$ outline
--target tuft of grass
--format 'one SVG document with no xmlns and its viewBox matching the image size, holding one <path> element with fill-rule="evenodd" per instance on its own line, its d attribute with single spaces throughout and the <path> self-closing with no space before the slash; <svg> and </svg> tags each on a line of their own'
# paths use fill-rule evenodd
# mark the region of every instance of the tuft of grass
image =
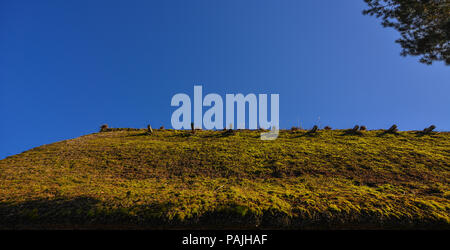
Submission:
<svg viewBox="0 0 450 250">
<path fill-rule="evenodd" d="M 359 125 L 356 125 L 351 129 L 346 130 L 344 134 L 347 135 L 362 135 L 362 132 L 358 130 L 360 130 L 360 129 Z"/>
<path fill-rule="evenodd" d="M 149 134 L 153 134 L 153 130 L 151 126 L 152 125 L 147 125 L 147 133 Z"/>
<path fill-rule="evenodd" d="M 425 128 L 422 132 L 422 134 L 428 134 L 432 133 L 432 132 L 436 127 L 435 125 L 431 125 L 430 127 Z"/>
<path fill-rule="evenodd" d="M 398 132 L 398 128 L 396 124 L 395 124 L 393 125 L 389 128 L 389 129 L 384 132 L 388 133 L 395 134 Z"/>
<path fill-rule="evenodd" d="M 315 134 L 318 130 L 318 126 L 316 125 L 314 125 L 313 128 L 312 128 L 307 132 L 310 134 Z"/>
<path fill-rule="evenodd" d="M 101 124 L 100 131 L 100 132 L 104 132 L 107 131 L 108 127 L 108 125 L 107 124 L 103 124 L 102 126 Z"/>
</svg>

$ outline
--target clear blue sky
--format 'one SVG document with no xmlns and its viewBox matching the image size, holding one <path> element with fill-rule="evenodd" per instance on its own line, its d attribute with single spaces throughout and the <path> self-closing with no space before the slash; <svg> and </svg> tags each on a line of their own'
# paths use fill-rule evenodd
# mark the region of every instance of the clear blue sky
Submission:
<svg viewBox="0 0 450 250">
<path fill-rule="evenodd" d="M 170 106 L 171 96 L 182 91 L 193 97 L 193 85 L 202 84 L 204 93 L 217 93 L 223 96 L 227 93 L 280 93 L 280 126 L 285 129 L 300 123 L 305 128 L 315 125 L 320 117 L 320 126 L 329 125 L 335 128 L 349 128 L 356 124 L 364 124 L 370 129 L 387 127 L 396 122 L 401 130 L 421 129 L 433 123 L 441 130 L 450 130 L 450 68 L 440 63 L 429 66 L 418 63 L 416 58 L 399 57 L 400 47 L 393 41 L 399 36 L 395 30 L 382 28 L 378 19 L 360 14 L 365 6 L 362 0 L 347 1 L 285 0 L 222 0 L 98 1 L 17 1 L 0 1 L 0 159 L 38 146 L 95 132 L 101 124 L 106 123 L 113 127 L 144 127 L 148 124 L 170 128 L 171 115 L 175 108 Z"/>
</svg>

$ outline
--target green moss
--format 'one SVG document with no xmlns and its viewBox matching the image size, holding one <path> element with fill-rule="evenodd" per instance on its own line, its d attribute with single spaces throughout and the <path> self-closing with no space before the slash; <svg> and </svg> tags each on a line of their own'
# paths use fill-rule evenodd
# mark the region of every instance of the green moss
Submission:
<svg viewBox="0 0 450 250">
<path fill-rule="evenodd" d="M 450 134 L 442 132 L 421 136 L 414 132 L 401 132 L 397 135 L 383 134 L 379 131 L 366 131 L 359 135 L 349 135 L 340 130 L 320 131 L 314 136 L 302 131 L 282 131 L 276 141 L 260 141 L 260 131 L 243 130 L 232 133 L 221 131 L 198 131 L 193 136 L 189 131 L 157 130 L 150 136 L 144 130 L 126 129 L 113 129 L 108 132 L 97 133 L 36 148 L 0 161 L 0 224 L 11 225 L 27 223 L 54 224 L 73 224 L 138 225 L 146 227 L 237 227 L 252 228 L 264 226 L 272 228 L 288 227 L 303 228 L 384 228 L 388 225 L 395 228 L 418 227 L 449 228 L 450 222 L 450 165 Z"/>
</svg>

